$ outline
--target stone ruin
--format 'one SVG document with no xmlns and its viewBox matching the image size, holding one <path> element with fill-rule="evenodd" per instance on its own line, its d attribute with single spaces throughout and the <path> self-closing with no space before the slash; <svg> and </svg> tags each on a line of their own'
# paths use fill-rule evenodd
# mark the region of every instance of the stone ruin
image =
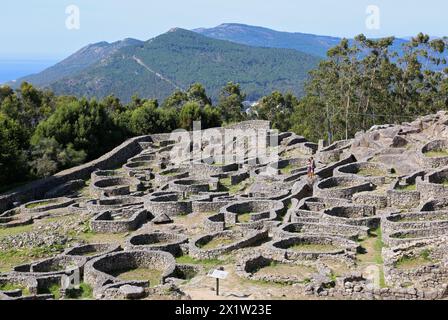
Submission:
<svg viewBox="0 0 448 320">
<path fill-rule="evenodd" d="M 207 299 L 212 292 L 207 275 L 212 268 L 224 267 L 230 274 L 229 285 L 222 290 L 232 297 L 301 299 L 305 297 L 347 299 L 444 299 L 448 294 L 448 113 L 440 112 L 400 125 L 375 126 L 347 141 L 338 141 L 327 147 L 321 140 L 317 145 L 293 133 L 277 133 L 264 121 L 248 121 L 233 126 L 244 138 L 246 149 L 239 158 L 227 149 L 241 142 L 236 139 L 225 141 L 225 128 L 220 128 L 187 133 L 193 143 L 165 134 L 133 138 L 99 159 L 20 188 L 0 197 L 0 253 L 18 256 L 16 265 L 0 264 L 0 299 L 17 300 L 73 298 L 78 285 L 91 288 L 91 299 Z M 20 251 L 31 252 L 40 248 L 52 248 L 39 259 L 20 259 Z M 306 164 L 312 155 L 317 165 L 315 176 L 308 176 Z M 192 156 L 188 159 L 172 158 L 175 150 L 188 150 Z M 255 148 L 247 142 L 261 132 Z M 265 150 L 263 154 L 252 153 L 253 148 Z M 210 140 L 210 130 L 216 134 Z"/>
</svg>

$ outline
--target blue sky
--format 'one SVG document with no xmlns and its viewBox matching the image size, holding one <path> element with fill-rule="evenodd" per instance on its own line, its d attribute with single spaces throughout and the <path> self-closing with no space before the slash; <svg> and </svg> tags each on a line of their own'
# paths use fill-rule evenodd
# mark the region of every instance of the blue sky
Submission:
<svg viewBox="0 0 448 320">
<path fill-rule="evenodd" d="M 448 23 L 446 16 L 448 9 L 448 0 L 316 0 L 156 0 L 15 0 L 2 3 L 0 14 L 0 58 L 54 58 L 58 59 L 70 54 L 87 44 L 102 41 L 114 41 L 129 37 L 146 40 L 175 27 L 190 29 L 200 27 L 211 27 L 227 22 L 243 23 L 263 26 L 283 31 L 312 33 L 326 35 L 350 37 L 360 33 L 376 37 L 388 35 L 410 36 L 422 31 L 435 36 L 447 35 Z M 365 11 L 368 5 L 376 5 L 380 8 L 381 26 L 379 30 L 368 30 L 365 25 L 367 15 Z M 65 26 L 66 15 L 65 8 L 72 4 L 80 8 L 80 30 L 68 30 Z"/>
</svg>

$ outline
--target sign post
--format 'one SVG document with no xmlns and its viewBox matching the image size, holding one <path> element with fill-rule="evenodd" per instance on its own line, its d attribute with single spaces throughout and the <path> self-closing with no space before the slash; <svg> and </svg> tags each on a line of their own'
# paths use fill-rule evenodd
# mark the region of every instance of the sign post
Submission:
<svg viewBox="0 0 448 320">
<path fill-rule="evenodd" d="M 218 269 L 210 271 L 208 275 L 208 276 L 216 279 L 216 295 L 219 296 L 219 280 L 221 279 L 223 280 L 227 278 L 228 274 L 228 272 L 224 271 L 223 268 L 222 269 Z"/>
<path fill-rule="evenodd" d="M 216 295 L 219 296 L 219 278 L 216 278 Z"/>
</svg>

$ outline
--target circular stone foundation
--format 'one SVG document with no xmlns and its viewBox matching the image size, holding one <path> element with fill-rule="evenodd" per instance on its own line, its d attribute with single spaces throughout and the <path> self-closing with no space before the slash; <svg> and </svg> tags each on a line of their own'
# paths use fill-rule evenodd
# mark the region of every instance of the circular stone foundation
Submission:
<svg viewBox="0 0 448 320">
<path fill-rule="evenodd" d="M 237 263 L 237 272 L 239 276 L 252 280 L 287 284 L 302 283 L 304 284 L 309 282 L 318 271 L 314 263 L 306 261 L 292 263 L 265 257 L 261 255 L 259 256 L 245 258 Z"/>
<path fill-rule="evenodd" d="M 273 220 L 277 218 L 278 214 L 284 209 L 284 205 L 281 201 L 269 200 L 256 200 L 252 201 L 244 201 L 233 203 L 222 208 L 220 212 L 224 214 L 225 218 L 226 224 L 248 225 L 255 224 L 265 221 Z"/>
<path fill-rule="evenodd" d="M 338 177 L 333 177 L 325 179 L 318 183 L 315 187 L 315 196 L 320 197 L 330 198 L 334 198 L 351 199 L 354 194 L 359 192 L 366 191 L 370 191 L 374 188 L 371 183 L 365 180 L 349 176 L 342 176 Z"/>
<path fill-rule="evenodd" d="M 386 183 L 386 177 L 391 175 L 390 171 L 383 165 L 379 163 L 365 162 L 359 162 L 357 163 L 352 163 L 336 168 L 334 174 L 336 176 L 347 176 L 354 175 L 359 176 L 375 184 L 382 184 Z"/>
<path fill-rule="evenodd" d="M 297 236 L 271 242 L 270 246 L 274 254 L 276 253 L 280 257 L 286 257 L 286 259 L 295 261 L 303 259 L 308 260 L 313 260 L 322 256 L 335 255 L 341 255 L 348 254 L 353 255 L 356 253 L 358 246 L 354 241 L 347 240 L 343 238 L 324 236 L 308 236 L 304 235 L 302 236 Z"/>
<path fill-rule="evenodd" d="M 263 241 L 267 240 L 269 235 L 267 231 L 253 231 L 249 233 L 236 231 L 221 231 L 216 233 L 200 236 L 190 241 L 189 248 L 189 255 L 197 259 L 211 259 L 216 258 L 223 254 L 240 249 L 252 246 L 260 245 Z"/>
<path fill-rule="evenodd" d="M 192 194 L 196 194 L 202 192 L 207 192 L 210 190 L 210 186 L 208 181 L 202 180 L 184 179 L 180 179 L 182 180 L 175 180 L 170 183 L 170 190 L 177 192 L 183 192 Z"/>
<path fill-rule="evenodd" d="M 125 245 L 126 250 L 157 250 L 169 252 L 175 256 L 179 256 L 183 254 L 182 253 L 181 245 L 188 242 L 188 238 L 184 236 L 178 234 L 159 232 L 152 233 L 148 233 L 136 235 L 128 239 Z"/>
<path fill-rule="evenodd" d="M 90 260 L 103 255 L 121 250 L 120 245 L 110 244 L 104 243 L 102 244 L 89 244 L 78 246 L 71 248 L 67 249 L 64 253 L 65 255 L 79 257 L 84 257 L 88 260 Z"/>
<path fill-rule="evenodd" d="M 151 286 L 156 286 L 164 283 L 166 278 L 175 274 L 176 263 L 174 258 L 171 254 L 161 251 L 150 251 L 140 250 L 138 251 L 131 251 L 112 253 L 99 257 L 88 262 L 85 267 L 85 282 L 91 285 L 96 289 L 100 288 L 106 284 L 121 283 L 124 285 L 128 282 L 147 282 Z"/>
<path fill-rule="evenodd" d="M 63 197 L 61 198 L 57 198 L 40 200 L 36 201 L 30 202 L 20 207 L 20 212 L 27 214 L 38 213 L 67 207 L 75 203 L 75 200 L 73 199 Z"/>
<path fill-rule="evenodd" d="M 92 194 L 98 197 L 104 196 L 109 197 L 119 196 L 126 195 L 132 192 L 138 191 L 141 187 L 141 182 L 137 179 L 133 178 L 115 177 L 110 178 L 106 178 L 95 181 L 97 182 L 92 183 L 90 188 Z"/>
</svg>

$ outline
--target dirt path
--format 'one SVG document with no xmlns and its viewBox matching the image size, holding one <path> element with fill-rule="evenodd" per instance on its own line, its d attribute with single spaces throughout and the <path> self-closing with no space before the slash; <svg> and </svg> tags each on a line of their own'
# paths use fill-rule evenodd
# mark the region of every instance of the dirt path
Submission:
<svg viewBox="0 0 448 320">
<path fill-rule="evenodd" d="M 259 282 L 240 278 L 235 272 L 234 265 L 225 265 L 225 270 L 229 272 L 228 278 L 220 281 L 220 296 L 216 296 L 216 280 L 204 274 L 197 276 L 189 282 L 180 288 L 194 300 L 252 300 L 275 299 L 288 299 L 295 300 L 299 299 L 304 300 L 315 299 L 316 297 L 305 296 L 297 289 L 294 286 Z"/>
<path fill-rule="evenodd" d="M 133 56 L 133 59 L 140 65 L 144 68 L 151 73 L 152 73 L 162 80 L 170 84 L 174 87 L 179 90 L 183 90 L 182 88 L 169 79 L 162 75 L 163 74 L 158 73 L 150 68 L 140 59 L 135 56 Z"/>
</svg>

